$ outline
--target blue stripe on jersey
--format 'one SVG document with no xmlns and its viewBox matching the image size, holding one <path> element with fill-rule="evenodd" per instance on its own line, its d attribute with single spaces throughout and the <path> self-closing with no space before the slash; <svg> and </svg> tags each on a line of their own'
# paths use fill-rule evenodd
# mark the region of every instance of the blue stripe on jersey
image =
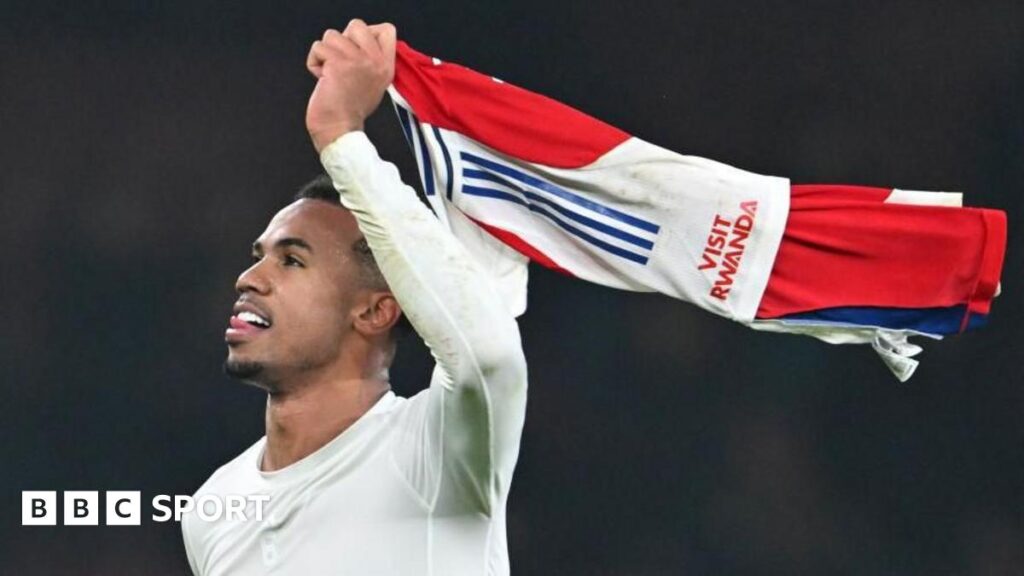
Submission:
<svg viewBox="0 0 1024 576">
<path fill-rule="evenodd" d="M 433 176 L 433 171 L 425 139 L 419 121 L 413 114 L 412 119 L 419 137 L 421 156 L 421 165 L 423 169 L 422 179 L 424 184 L 424 191 L 427 196 L 431 196 L 435 194 L 435 186 Z"/>
<path fill-rule="evenodd" d="M 817 310 L 784 316 L 777 320 L 819 321 L 912 330 L 928 334 L 946 335 L 959 333 L 964 316 L 967 312 L 965 304 L 949 307 L 911 309 L 903 308 L 857 307 L 840 307 Z M 968 322 L 967 329 L 979 328 L 987 323 L 987 315 L 971 314 Z"/>
<path fill-rule="evenodd" d="M 499 173 L 537 189 L 559 197 L 603 215 L 646 231 L 657 234 L 660 226 L 590 200 L 517 169 L 467 152 L 460 152 L 461 158 L 482 167 Z"/>
<path fill-rule="evenodd" d="M 643 265 L 649 261 L 647 257 L 624 249 L 606 242 L 587 233 L 564 221 L 542 207 L 531 203 L 516 195 L 508 192 L 463 184 L 462 193 L 469 195 L 498 199 L 511 202 L 524 207 L 531 211 L 544 216 L 568 232 L 601 249 L 612 254 Z"/>
<path fill-rule="evenodd" d="M 601 222 L 572 211 L 548 198 L 521 188 L 517 185 L 498 175 L 485 171 L 469 169 L 463 169 L 464 178 L 469 178 L 497 183 L 511 188 L 518 191 L 526 197 L 528 202 L 533 201 L 542 203 L 555 210 L 564 216 L 593 229 L 630 243 L 649 251 L 655 245 L 651 241 L 634 235 Z"/>
<path fill-rule="evenodd" d="M 447 177 L 446 182 L 446 196 L 448 200 L 452 200 L 453 194 L 453 185 L 454 177 L 452 161 L 449 151 L 439 130 L 436 126 L 432 126 L 434 134 L 441 148 L 445 164 Z"/>
</svg>

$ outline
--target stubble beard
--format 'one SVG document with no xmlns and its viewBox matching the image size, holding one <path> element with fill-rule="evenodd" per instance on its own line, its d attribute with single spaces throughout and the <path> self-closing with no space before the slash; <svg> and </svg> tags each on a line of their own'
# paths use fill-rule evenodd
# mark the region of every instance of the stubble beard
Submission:
<svg viewBox="0 0 1024 576">
<path fill-rule="evenodd" d="M 279 392 L 283 388 L 282 383 L 277 379 L 281 376 L 275 371 L 271 371 L 265 363 L 254 360 L 233 359 L 230 355 L 225 360 L 223 366 L 224 373 L 229 377 L 265 390 L 271 393 Z M 304 372 L 315 369 L 322 364 L 308 358 L 304 358 L 292 369 L 296 372 Z"/>
<path fill-rule="evenodd" d="M 264 365 L 256 361 L 234 360 L 229 356 L 225 361 L 223 367 L 224 373 L 231 378 L 254 383 L 259 380 L 259 376 L 264 372 Z"/>
<path fill-rule="evenodd" d="M 247 350 L 243 353 L 230 346 L 223 364 L 223 371 L 229 377 L 264 390 L 272 394 L 281 392 L 294 387 L 293 379 L 301 381 L 308 373 L 323 369 L 337 360 L 340 345 L 334 348 L 321 344 L 325 340 L 331 341 L 340 340 L 339 336 L 321 338 L 319 342 L 307 343 L 278 350 L 272 359 L 265 354 L 255 350 Z"/>
</svg>

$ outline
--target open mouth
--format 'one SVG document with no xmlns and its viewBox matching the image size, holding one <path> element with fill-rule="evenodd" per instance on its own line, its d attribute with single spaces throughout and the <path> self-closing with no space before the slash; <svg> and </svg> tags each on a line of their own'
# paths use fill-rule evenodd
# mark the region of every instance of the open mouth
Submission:
<svg viewBox="0 0 1024 576">
<path fill-rule="evenodd" d="M 272 325 L 272 321 L 260 313 L 253 311 L 250 306 L 246 306 L 247 309 L 239 310 L 237 306 L 235 314 L 230 317 L 229 324 L 225 337 L 229 343 L 241 341 L 248 337 L 269 329 Z"/>
<path fill-rule="evenodd" d="M 267 319 L 251 311 L 242 311 L 234 317 L 250 325 L 259 329 L 265 329 L 271 327 L 271 322 Z"/>
</svg>

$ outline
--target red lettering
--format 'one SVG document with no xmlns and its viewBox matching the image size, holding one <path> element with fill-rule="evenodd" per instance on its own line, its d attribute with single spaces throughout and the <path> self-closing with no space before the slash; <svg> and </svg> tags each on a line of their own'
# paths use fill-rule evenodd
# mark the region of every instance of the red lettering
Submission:
<svg viewBox="0 0 1024 576">
<path fill-rule="evenodd" d="M 718 268 L 717 277 L 710 291 L 710 296 L 725 301 L 728 297 L 743 256 L 746 242 L 753 230 L 758 203 L 756 200 L 740 202 L 741 214 L 732 222 L 716 213 L 698 269 L 703 271 Z M 727 246 L 730 251 L 724 252 Z M 720 257 L 717 262 L 715 257 Z"/>
<path fill-rule="evenodd" d="M 753 218 L 756 213 L 758 202 L 756 201 L 744 201 L 746 202 L 741 202 L 740 207 L 743 212 L 747 215 Z"/>
<path fill-rule="evenodd" d="M 749 235 L 749 232 L 741 230 L 734 229 L 734 237 L 729 243 L 729 247 L 738 251 L 741 256 L 745 248 L 745 241 Z"/>
<path fill-rule="evenodd" d="M 734 234 L 738 231 L 744 232 L 745 234 L 750 232 L 753 226 L 754 220 L 749 215 L 744 214 L 737 218 L 736 222 L 733 228 Z"/>
<path fill-rule="evenodd" d="M 712 224 L 713 231 L 718 232 L 717 230 L 714 230 L 720 226 L 727 227 L 731 225 L 730 221 L 723 218 L 718 214 L 716 214 L 714 223 Z M 722 231 L 720 233 L 724 234 L 726 232 Z"/>
<path fill-rule="evenodd" d="M 734 269 L 738 269 L 743 254 L 743 250 L 729 252 L 725 254 L 725 263 L 730 266 Z"/>
<path fill-rule="evenodd" d="M 739 254 L 734 252 L 726 253 L 726 257 L 722 262 L 722 267 L 718 273 L 719 279 L 715 281 L 715 286 L 730 286 L 733 282 L 733 277 L 737 271 L 739 262 L 739 258 L 731 259 L 729 256 Z"/>
<path fill-rule="evenodd" d="M 710 236 L 708 240 L 708 249 L 714 248 L 719 249 L 723 248 L 726 243 L 726 239 L 724 235 L 722 236 Z"/>
</svg>

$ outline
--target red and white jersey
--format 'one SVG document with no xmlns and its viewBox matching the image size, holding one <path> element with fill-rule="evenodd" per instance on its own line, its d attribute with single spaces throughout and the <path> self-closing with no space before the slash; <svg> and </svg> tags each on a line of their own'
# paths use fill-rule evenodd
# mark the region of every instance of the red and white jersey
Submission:
<svg viewBox="0 0 1024 576">
<path fill-rule="evenodd" d="M 507 304 L 518 314 L 525 310 L 526 263 L 530 260 L 585 280 L 620 289 L 661 292 L 757 329 L 808 334 L 833 343 L 871 343 L 900 379 L 910 378 L 919 348 L 906 342 L 908 335 L 940 336 L 982 324 L 999 281 L 1005 244 L 1005 214 L 999 211 L 960 208 L 961 195 L 850 186 L 791 186 L 786 178 L 757 175 L 712 160 L 675 153 L 644 141 L 563 104 L 461 66 L 426 56 L 399 42 L 395 80 L 390 92 L 403 130 L 417 160 L 425 194 L 434 211 L 501 284 Z"/>
</svg>

